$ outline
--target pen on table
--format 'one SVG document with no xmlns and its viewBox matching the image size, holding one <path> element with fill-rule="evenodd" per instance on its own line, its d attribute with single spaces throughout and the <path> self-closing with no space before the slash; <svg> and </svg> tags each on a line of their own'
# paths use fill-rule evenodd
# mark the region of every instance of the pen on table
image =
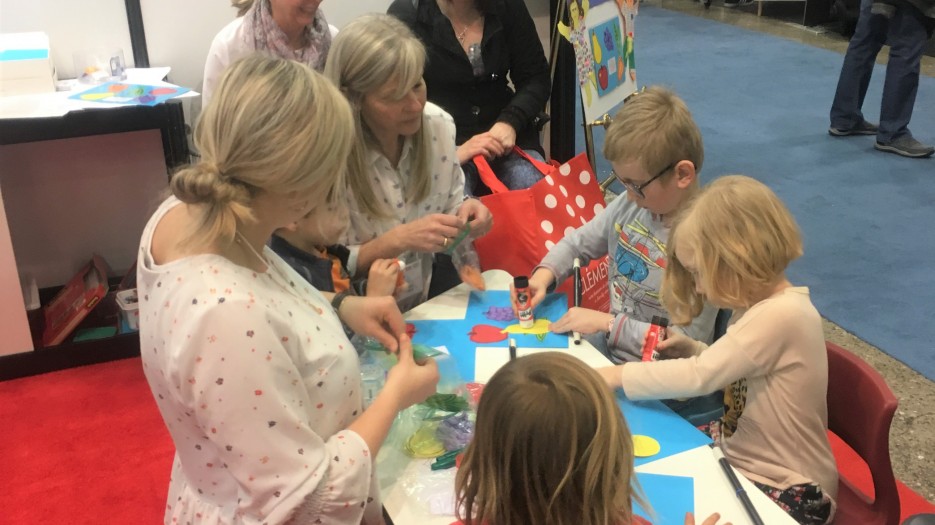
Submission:
<svg viewBox="0 0 935 525">
<path fill-rule="evenodd" d="M 723 454 L 719 446 L 712 444 L 710 446 L 714 455 L 728 479 L 732 487 L 754 525 L 764 525 L 764 523 L 750 500 L 746 492 L 729 463 Z"/>
<path fill-rule="evenodd" d="M 511 338 L 509 340 L 509 357 L 510 361 L 512 361 L 516 359 L 516 355 L 517 349 L 515 339 Z"/>
<path fill-rule="evenodd" d="M 575 307 L 580 307 L 582 293 L 581 288 L 581 281 L 580 258 L 574 258 L 574 303 Z M 576 345 L 581 345 L 581 334 L 577 331 L 573 331 L 573 340 Z"/>
</svg>

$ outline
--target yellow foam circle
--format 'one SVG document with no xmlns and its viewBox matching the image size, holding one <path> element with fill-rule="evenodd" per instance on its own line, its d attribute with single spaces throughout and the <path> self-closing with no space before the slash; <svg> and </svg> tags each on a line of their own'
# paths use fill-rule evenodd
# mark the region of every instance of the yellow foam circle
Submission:
<svg viewBox="0 0 935 525">
<path fill-rule="evenodd" d="M 659 442 L 651 437 L 643 435 L 633 435 L 634 453 L 636 457 L 647 457 L 655 455 L 659 453 L 661 449 Z"/>
</svg>

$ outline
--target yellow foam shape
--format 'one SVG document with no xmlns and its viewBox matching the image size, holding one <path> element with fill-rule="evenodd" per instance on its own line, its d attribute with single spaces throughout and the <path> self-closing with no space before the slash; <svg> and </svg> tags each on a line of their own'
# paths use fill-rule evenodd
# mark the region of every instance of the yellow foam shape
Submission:
<svg viewBox="0 0 935 525">
<path fill-rule="evenodd" d="M 81 95 L 80 99 L 87 100 L 99 100 L 109 98 L 113 96 L 113 93 L 106 92 L 108 93 L 90 93 Z"/>
<path fill-rule="evenodd" d="M 547 319 L 540 319 L 535 319 L 533 326 L 529 328 L 524 328 L 517 324 L 510 325 L 501 331 L 501 333 L 513 333 L 520 334 L 541 335 L 549 332 L 550 321 Z"/>
<path fill-rule="evenodd" d="M 655 455 L 659 453 L 661 449 L 659 442 L 651 437 L 643 435 L 633 435 L 634 451 L 634 455 L 637 457 L 647 457 Z"/>
</svg>

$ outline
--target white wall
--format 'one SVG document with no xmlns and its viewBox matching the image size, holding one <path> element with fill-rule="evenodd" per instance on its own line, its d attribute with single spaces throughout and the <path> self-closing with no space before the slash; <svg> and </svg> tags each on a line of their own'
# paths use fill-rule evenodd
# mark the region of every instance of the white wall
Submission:
<svg viewBox="0 0 935 525">
<path fill-rule="evenodd" d="M 91 2 L 84 0 L 0 0 L 0 33 L 40 31 L 46 32 L 50 38 L 50 51 L 60 79 L 75 78 L 74 54 L 92 52 L 99 50 L 106 51 L 108 56 L 113 49 L 123 49 L 126 64 L 133 66 L 133 56 L 124 0 L 95 0 Z"/>
</svg>

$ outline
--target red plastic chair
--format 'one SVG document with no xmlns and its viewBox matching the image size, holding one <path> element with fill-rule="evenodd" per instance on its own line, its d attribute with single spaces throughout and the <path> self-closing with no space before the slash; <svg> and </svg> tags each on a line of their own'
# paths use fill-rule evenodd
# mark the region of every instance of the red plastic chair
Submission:
<svg viewBox="0 0 935 525">
<path fill-rule="evenodd" d="M 829 379 L 827 398 L 829 422 L 829 429 L 854 450 L 868 465 L 874 485 L 873 500 L 841 477 L 838 491 L 837 508 L 834 523 L 838 525 L 898 525 L 900 518 L 900 502 L 889 453 L 889 431 L 898 401 L 880 374 L 856 355 L 830 342 L 826 342 L 828 357 Z"/>
</svg>

